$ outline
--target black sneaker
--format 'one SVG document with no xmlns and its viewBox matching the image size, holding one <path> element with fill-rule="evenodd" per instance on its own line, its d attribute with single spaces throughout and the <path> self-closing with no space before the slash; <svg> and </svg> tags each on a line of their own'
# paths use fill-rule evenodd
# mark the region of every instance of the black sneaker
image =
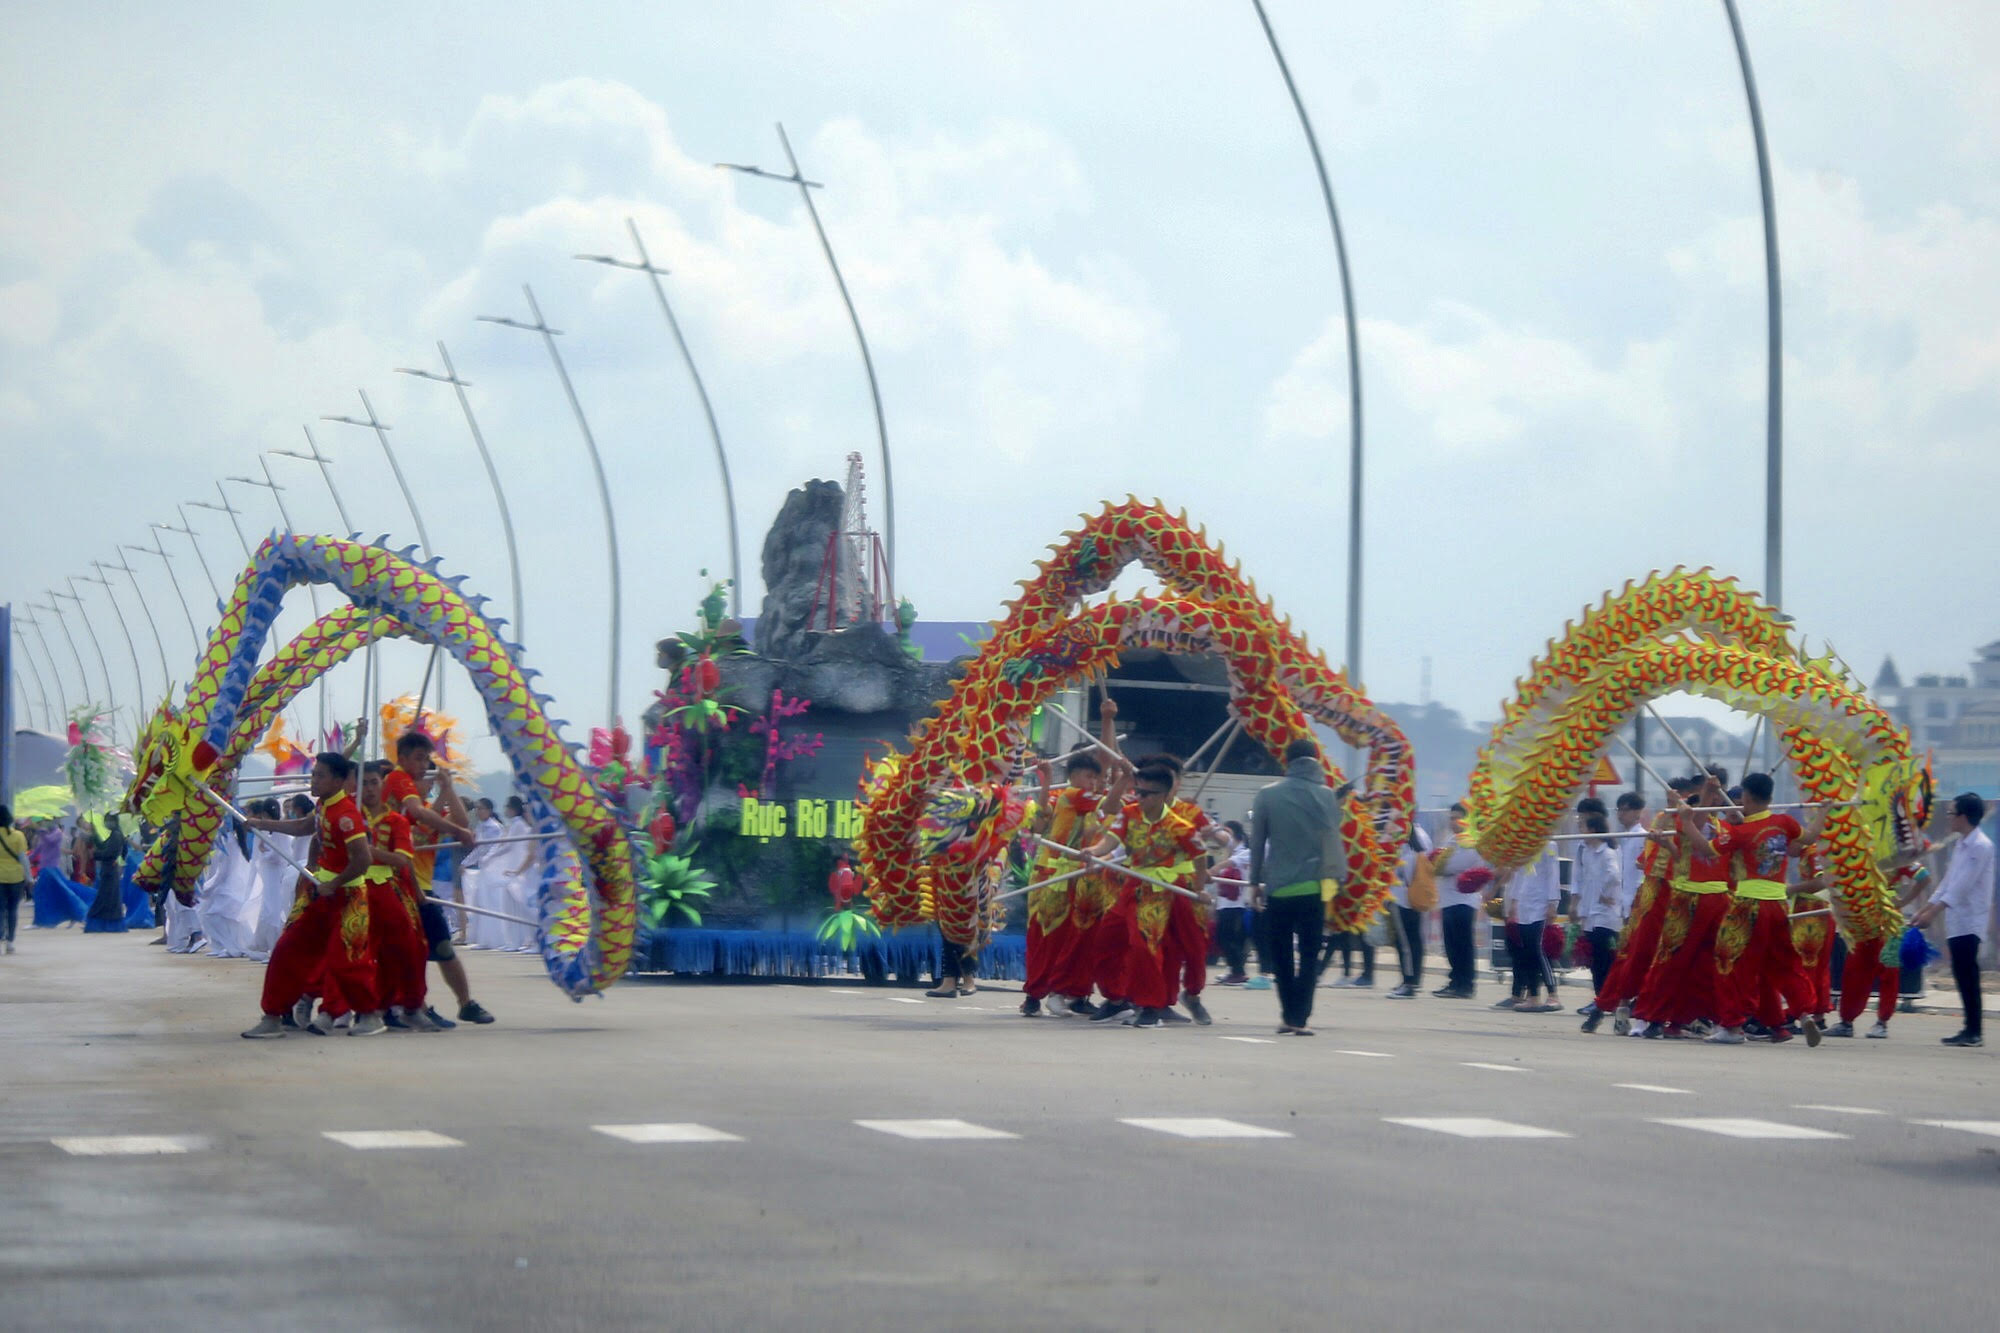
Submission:
<svg viewBox="0 0 2000 1333">
<path fill-rule="evenodd" d="M 1041 1013 L 1042 1007 L 1040 999 L 1034 996 L 1026 996 L 1019 1008 L 1019 1013 L 1024 1016 L 1037 1016 Z"/>
<path fill-rule="evenodd" d="M 1076 998 L 1072 997 L 1069 1002 L 1071 1014 L 1088 1019 L 1095 1017 L 1099 1011 L 1098 1007 L 1085 998 Z"/>
<path fill-rule="evenodd" d="M 1204 1026 L 1212 1025 L 1212 1019 L 1199 997 L 1195 996 L 1190 996 L 1185 999 L 1185 1004 L 1195 1023 Z"/>
<path fill-rule="evenodd" d="M 411 1031 L 410 1025 L 406 1023 L 398 1013 L 392 1009 L 384 1011 L 383 1018 L 383 1024 L 386 1029 L 399 1031 Z"/>
<path fill-rule="evenodd" d="M 1121 1000 L 1109 1000 L 1097 1009 L 1089 1021 L 1096 1022 L 1103 1022 L 1112 1020 L 1134 1008 L 1129 1002 Z"/>
<path fill-rule="evenodd" d="M 459 1008 L 458 1021 L 484 1025 L 494 1023 L 496 1019 L 475 1000 L 468 1000 Z"/>
<path fill-rule="evenodd" d="M 1147 1011 L 1156 1015 L 1156 1021 L 1164 1024 L 1185 1025 L 1189 1024 L 1193 1021 L 1174 1008 L 1170 1006 L 1160 1009 Z"/>
<path fill-rule="evenodd" d="M 1140 1028 L 1156 1028 L 1162 1026 L 1166 1016 L 1171 1010 L 1163 1011 L 1159 1009 L 1148 1007 L 1140 1011 L 1132 1026 Z M 1179 1020 L 1186 1023 L 1185 1017 Z"/>
<path fill-rule="evenodd" d="M 445 1017 L 434 1007 L 427 1006 L 425 1010 L 427 1017 L 442 1030 L 450 1030 L 457 1026 L 456 1022 Z"/>
<path fill-rule="evenodd" d="M 1969 1048 L 1977 1048 L 1983 1045 L 1982 1035 L 1962 1031 L 1954 1036 L 1941 1039 L 1941 1044 L 1947 1046 Z"/>
<path fill-rule="evenodd" d="M 1588 1010 L 1583 1019 L 1580 1030 L 1584 1033 L 1593 1033 L 1597 1031 L 1605 1015 L 1603 1011 L 1593 1006 Z"/>
<path fill-rule="evenodd" d="M 1386 992 L 1383 998 L 1414 998 L 1418 995 L 1414 984 L 1406 982 Z"/>
</svg>

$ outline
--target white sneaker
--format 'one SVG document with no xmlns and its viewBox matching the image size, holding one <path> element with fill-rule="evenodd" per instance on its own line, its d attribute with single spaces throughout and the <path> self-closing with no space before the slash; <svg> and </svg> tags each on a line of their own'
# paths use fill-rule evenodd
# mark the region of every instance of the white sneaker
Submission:
<svg viewBox="0 0 2000 1333">
<path fill-rule="evenodd" d="M 331 1036 L 335 1030 L 335 1020 L 323 1011 L 312 1016 L 309 1022 L 304 1025 L 304 1030 L 320 1036 Z"/>
<path fill-rule="evenodd" d="M 295 1026 L 302 1030 L 308 1027 L 311 1023 L 315 1001 L 312 996 L 306 996 L 299 999 L 292 1008 L 292 1017 Z"/>
<path fill-rule="evenodd" d="M 1070 1012 L 1068 997 L 1052 993 L 1044 1002 L 1045 1011 L 1052 1017 L 1060 1017 L 1067 1016 Z"/>
<path fill-rule="evenodd" d="M 1889 1034 L 1886 1023 L 1878 1021 L 1865 1034 L 1866 1038 L 1886 1039 Z"/>
<path fill-rule="evenodd" d="M 1643 1021 L 1631 1023 L 1628 1036 L 1634 1038 L 1644 1038 L 1651 1027 L 1650 1023 Z"/>
<path fill-rule="evenodd" d="M 422 1008 L 411 1008 L 405 1007 L 402 1012 L 403 1021 L 413 1032 L 438 1032 L 443 1031 Z"/>
<path fill-rule="evenodd" d="M 379 1011 L 356 1016 L 349 1030 L 349 1036 L 368 1036 L 384 1032 L 386 1025 Z"/>
<path fill-rule="evenodd" d="M 252 1029 L 245 1031 L 240 1035 L 247 1039 L 279 1039 L 284 1037 L 285 1033 L 278 1017 L 274 1015 L 264 1015 Z"/>
</svg>

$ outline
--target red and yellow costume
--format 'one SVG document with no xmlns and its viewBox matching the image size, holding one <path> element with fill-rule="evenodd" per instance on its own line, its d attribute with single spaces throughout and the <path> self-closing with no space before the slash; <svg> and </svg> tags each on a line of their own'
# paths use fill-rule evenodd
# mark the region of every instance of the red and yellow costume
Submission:
<svg viewBox="0 0 2000 1333">
<path fill-rule="evenodd" d="M 1671 860 L 1659 843 L 1649 843 L 1641 852 L 1638 863 L 1643 878 L 1634 899 L 1633 908 L 1623 928 L 1615 961 L 1594 1001 L 1599 1010 L 1608 1013 L 1635 1000 L 1640 993 L 1655 954 L 1670 895 L 1667 883 Z M 1653 832 L 1671 832 L 1674 816 L 1664 813 L 1654 819 Z"/>
<path fill-rule="evenodd" d="M 1795 909 L 1790 925 L 1793 943 L 1808 984 L 1810 999 L 1806 1012 L 1823 1017 L 1832 1011 L 1831 976 L 1833 925 L 1824 900 L 1814 897 L 1795 900 Z M 1801 856 L 1801 866 L 1807 877 L 1816 879 L 1823 871 L 1823 858 L 1810 849 Z"/>
<path fill-rule="evenodd" d="M 1116 896 L 1098 929 L 1097 978 L 1106 997 L 1127 1001 L 1142 1008 L 1165 1008 L 1174 1002 L 1180 978 L 1169 976 L 1166 949 L 1172 901 L 1178 896 L 1156 885 L 1113 871 L 1107 872 Z M 1106 831 L 1126 848 L 1129 865 L 1155 879 L 1193 890 L 1197 859 L 1203 851 L 1198 825 L 1186 814 L 1170 806 L 1157 819 L 1147 820 L 1136 802 L 1129 802 L 1112 818 Z"/>
<path fill-rule="evenodd" d="M 1094 982 L 1093 933 L 1109 904 L 1109 893 L 1101 878 L 1092 872 L 1029 892 L 1024 995 L 1038 999 L 1053 993 L 1075 998 L 1088 997 Z M 1103 833 L 1102 794 L 1069 785 L 1051 796 L 1045 813 L 1049 822 L 1042 836 L 1070 848 L 1089 848 Z M 1033 880 L 1052 879 L 1074 869 L 1076 864 L 1063 854 L 1044 849 L 1030 868 Z"/>
<path fill-rule="evenodd" d="M 425 970 L 428 954 L 415 897 L 414 875 L 382 858 L 365 876 L 374 949 L 377 957 L 377 992 L 385 1002 L 408 1009 L 421 1009 L 425 1001 Z M 386 806 L 370 817 L 371 846 L 378 853 L 393 852 L 415 857 L 409 820 Z"/>
<path fill-rule="evenodd" d="M 364 884 L 351 883 L 328 895 L 308 890 L 300 895 L 268 961 L 262 996 L 262 1012 L 274 1016 L 288 1011 L 316 982 L 324 987 L 323 1008 L 335 1018 L 349 1011 L 372 1012 L 378 1008 L 368 898 Z M 319 803 L 315 877 L 323 883 L 343 874 L 350 864 L 349 845 L 368 837 L 367 824 L 357 801 L 343 790 Z"/>
<path fill-rule="evenodd" d="M 1715 1014 L 1717 1010 L 1715 948 L 1719 928 L 1732 903 L 1729 861 L 1719 850 L 1712 856 L 1697 855 L 1690 839 L 1681 838 L 1671 860 L 1672 876 L 1659 936 L 1650 968 L 1631 1012 L 1642 1021 L 1678 1027 Z M 1711 820 L 1707 830 L 1712 839 L 1721 835 Z"/>
<path fill-rule="evenodd" d="M 1793 942 L 1787 890 L 1791 848 L 1803 835 L 1802 827 L 1791 816 L 1767 811 L 1724 829 L 1716 844 L 1728 864 L 1734 885 L 1729 907 L 1718 930 L 1714 952 L 1716 1007 L 1712 1015 L 1724 1028 L 1739 1028 L 1751 1017 L 1775 1031 L 1791 1018 L 1811 1011 L 1813 991 Z"/>
<path fill-rule="evenodd" d="M 1212 944 L 1212 913 L 1208 905 L 1175 895 L 1168 895 L 1169 917 L 1166 940 L 1166 974 L 1170 986 L 1177 986 L 1182 996 L 1200 996 L 1207 979 L 1207 962 Z M 1214 820 L 1194 802 L 1175 799 L 1169 809 L 1190 822 L 1197 836 L 1197 845 L 1193 860 L 1197 866 L 1204 866 L 1209 836 L 1214 828 Z M 1190 878 L 1185 886 L 1195 888 L 1195 878 Z"/>
</svg>

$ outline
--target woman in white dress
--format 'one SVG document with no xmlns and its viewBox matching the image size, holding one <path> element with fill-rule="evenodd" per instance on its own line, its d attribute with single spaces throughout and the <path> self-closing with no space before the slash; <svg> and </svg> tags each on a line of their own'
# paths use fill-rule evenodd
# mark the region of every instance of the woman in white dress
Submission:
<svg viewBox="0 0 2000 1333">
<path fill-rule="evenodd" d="M 494 840 L 504 836 L 503 826 L 496 817 L 490 800 L 482 798 L 475 803 L 475 829 L 479 845 L 463 855 L 465 900 L 469 906 L 504 912 L 503 873 L 501 868 L 512 846 L 494 845 Z M 477 948 L 501 949 L 507 947 L 507 924 L 486 916 L 468 913 L 464 929 L 468 945 Z"/>
<path fill-rule="evenodd" d="M 531 920 L 538 920 L 538 893 L 542 843 L 518 840 L 496 848 L 495 861 L 506 867 L 503 877 L 503 905 L 498 909 Z M 527 839 L 534 832 L 525 817 L 525 804 L 520 796 L 511 796 L 507 802 L 508 821 L 503 836 L 512 839 Z M 503 947 L 516 951 L 530 951 L 536 947 L 538 928 L 507 922 L 496 922 L 506 933 L 507 942 Z"/>
<path fill-rule="evenodd" d="M 257 922 L 256 877 L 245 848 L 248 835 L 227 828 L 221 836 L 201 891 L 199 911 L 201 929 L 207 940 L 207 952 L 214 957 L 243 957 L 252 942 Z"/>
<path fill-rule="evenodd" d="M 257 924 L 246 956 L 258 962 L 268 961 L 269 954 L 290 915 L 295 901 L 298 872 L 282 858 L 288 856 L 300 865 L 305 865 L 312 838 L 275 833 L 255 833 L 251 857 L 258 884 L 258 909 Z M 295 796 L 282 810 L 274 799 L 263 802 L 263 814 L 270 817 L 298 817 L 312 812 L 310 797 Z"/>
</svg>

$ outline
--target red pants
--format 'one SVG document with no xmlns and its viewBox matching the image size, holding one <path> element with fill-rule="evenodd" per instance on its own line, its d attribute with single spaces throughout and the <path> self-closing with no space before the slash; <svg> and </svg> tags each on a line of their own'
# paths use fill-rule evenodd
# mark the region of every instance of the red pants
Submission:
<svg viewBox="0 0 2000 1333">
<path fill-rule="evenodd" d="M 1080 998 L 1088 996 L 1095 981 L 1096 953 L 1100 945 L 1093 932 L 1104 913 L 1104 899 L 1098 877 L 1087 876 L 1033 891 L 1029 896 L 1024 995 L 1039 999 L 1053 993 Z M 1034 866 L 1036 876 L 1050 876 L 1061 873 L 1059 862 Z"/>
<path fill-rule="evenodd" d="M 1696 894 L 1677 888 L 1669 891 L 1652 964 L 1632 1011 L 1639 1020 L 1678 1026 L 1714 1016 L 1718 1007 L 1716 995 L 1715 947 L 1718 930 L 1734 899 L 1728 891 Z"/>
<path fill-rule="evenodd" d="M 425 973 L 428 951 L 415 904 L 399 886 L 384 882 L 369 882 L 367 891 L 371 940 L 376 959 L 376 993 L 384 1003 L 410 1009 L 421 1009 L 425 1002 Z"/>
<path fill-rule="evenodd" d="M 1170 912 L 1166 900 L 1174 896 L 1144 883 L 1133 887 L 1129 882 L 1118 890 L 1118 898 L 1096 930 L 1098 984 L 1107 997 L 1124 1000 L 1143 1008 L 1165 1008 L 1173 1003 L 1178 987 L 1178 977 L 1168 979 L 1165 941 Z"/>
<path fill-rule="evenodd" d="M 1718 931 L 1715 953 L 1717 1006 L 1714 1016 L 1723 1027 L 1740 1028 L 1750 1017 L 1770 1028 L 1779 1027 L 1789 1019 L 1812 1011 L 1813 989 L 1794 946 L 1788 906 L 1784 901 L 1734 898 Z"/>
<path fill-rule="evenodd" d="M 1810 1004 L 1806 1012 L 1823 1017 L 1832 1011 L 1831 984 L 1831 949 L 1832 927 L 1828 918 L 1820 917 L 1794 921 L 1791 928 L 1793 941 L 1811 990 Z"/>
<path fill-rule="evenodd" d="M 1188 997 L 1200 996 L 1207 979 L 1207 961 L 1212 942 L 1207 907 L 1174 894 L 1170 900 L 1166 934 L 1163 941 L 1165 953 L 1165 972 L 1169 985 Z"/>
<path fill-rule="evenodd" d="M 1883 959 L 1885 941 L 1878 938 L 1851 944 L 1845 959 L 1839 1012 L 1842 1021 L 1851 1023 L 1867 1009 L 1871 992 L 1879 987 L 1880 999 L 1878 1018 L 1885 1025 L 1896 1011 L 1900 990 L 1900 939 L 1888 955 L 1895 961 L 1885 967 Z"/>
<path fill-rule="evenodd" d="M 1610 1012 L 1638 997 L 1651 965 L 1670 893 L 1658 879 L 1647 879 L 1635 900 L 1633 914 L 1626 928 L 1614 962 L 1594 1002 L 1600 1010 Z"/>
<path fill-rule="evenodd" d="M 329 1015 L 338 1016 L 349 1011 L 372 1012 L 379 1008 L 375 987 L 375 963 L 370 938 L 368 897 L 362 886 L 349 886 L 329 895 L 314 895 L 287 923 L 273 949 L 267 968 L 261 1003 L 263 1013 L 274 1016 L 287 1012 L 316 981 L 324 987 L 323 1006 Z"/>
</svg>

